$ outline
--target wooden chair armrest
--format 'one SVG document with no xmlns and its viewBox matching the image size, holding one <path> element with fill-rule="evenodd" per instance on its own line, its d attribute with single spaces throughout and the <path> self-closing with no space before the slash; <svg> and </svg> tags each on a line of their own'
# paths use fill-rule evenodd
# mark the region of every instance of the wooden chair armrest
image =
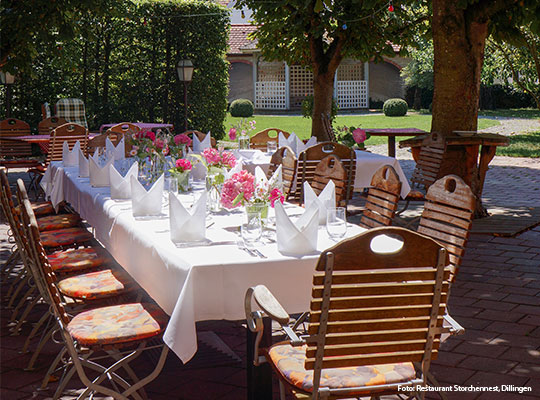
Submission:
<svg viewBox="0 0 540 400">
<path fill-rule="evenodd" d="M 282 326 L 286 325 L 290 322 L 290 318 L 288 314 L 267 287 L 263 285 L 259 285 L 253 288 L 253 296 L 256 302 L 263 311 L 272 319 L 278 322 Z"/>
<path fill-rule="evenodd" d="M 442 328 L 444 333 L 448 333 L 451 335 L 459 335 L 464 333 L 465 332 L 465 328 L 464 328 L 454 319 L 447 313 L 446 313 L 443 318 L 443 326 Z"/>
</svg>

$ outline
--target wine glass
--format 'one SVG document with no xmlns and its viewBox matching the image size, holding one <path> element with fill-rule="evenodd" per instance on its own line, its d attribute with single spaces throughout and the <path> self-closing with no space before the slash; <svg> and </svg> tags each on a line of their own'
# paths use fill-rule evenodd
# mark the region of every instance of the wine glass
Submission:
<svg viewBox="0 0 540 400">
<path fill-rule="evenodd" d="M 327 230 L 329 236 L 332 240 L 337 241 L 345 236 L 347 230 L 346 215 L 346 211 L 344 207 L 337 207 L 333 208 L 328 208 L 327 213 L 327 222 L 326 226 Z"/>
<path fill-rule="evenodd" d="M 262 230 L 261 217 L 259 212 L 245 212 L 246 217 L 241 226 L 241 235 L 245 246 L 249 248 L 255 247 L 255 243 L 261 239 L 262 234 Z"/>
</svg>

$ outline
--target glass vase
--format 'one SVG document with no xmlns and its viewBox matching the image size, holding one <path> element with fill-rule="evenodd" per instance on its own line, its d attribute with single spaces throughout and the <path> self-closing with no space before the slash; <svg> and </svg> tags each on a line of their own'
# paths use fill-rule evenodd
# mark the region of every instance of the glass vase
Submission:
<svg viewBox="0 0 540 400">
<path fill-rule="evenodd" d="M 264 202 L 261 202 L 257 203 L 246 204 L 245 208 L 246 212 L 247 213 L 258 213 L 260 216 L 263 226 L 267 224 L 268 220 L 268 216 L 269 204 Z"/>
<path fill-rule="evenodd" d="M 208 174 L 206 178 L 206 188 L 208 193 L 207 202 L 208 207 L 209 211 L 214 212 L 218 212 L 222 210 L 221 199 L 221 194 L 223 186 L 224 177 L 223 174 Z"/>
<path fill-rule="evenodd" d="M 189 182 L 190 172 L 188 171 L 183 171 L 185 172 L 177 173 L 174 175 L 177 179 L 178 185 L 178 189 L 179 193 L 185 193 L 189 191 Z"/>
<path fill-rule="evenodd" d="M 241 135 L 238 140 L 238 144 L 239 150 L 245 150 L 250 148 L 250 140 L 249 136 L 245 135 Z"/>
</svg>

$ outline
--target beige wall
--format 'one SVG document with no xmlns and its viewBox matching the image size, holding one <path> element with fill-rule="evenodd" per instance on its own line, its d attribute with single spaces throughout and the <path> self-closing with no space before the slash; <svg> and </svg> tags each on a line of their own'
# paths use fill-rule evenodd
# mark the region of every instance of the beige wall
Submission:
<svg viewBox="0 0 540 400">
<path fill-rule="evenodd" d="M 378 63 L 370 62 L 369 65 L 369 97 L 374 100 L 384 101 L 390 98 L 404 98 L 404 82 L 400 75 L 400 70 L 395 66 L 387 62 Z M 397 59 L 393 58 L 392 61 L 397 63 Z"/>
<path fill-rule="evenodd" d="M 232 59 L 229 70 L 229 90 L 228 101 L 230 102 L 239 98 L 251 100 L 253 103 L 254 99 L 253 74 L 252 65 L 242 62 L 234 62 Z"/>
</svg>

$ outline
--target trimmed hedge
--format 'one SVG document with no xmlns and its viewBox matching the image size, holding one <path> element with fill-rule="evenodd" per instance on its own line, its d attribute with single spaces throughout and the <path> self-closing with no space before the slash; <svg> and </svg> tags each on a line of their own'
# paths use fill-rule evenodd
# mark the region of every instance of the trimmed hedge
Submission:
<svg viewBox="0 0 540 400">
<path fill-rule="evenodd" d="M 210 130 L 217 139 L 223 136 L 227 103 L 228 63 L 225 59 L 227 49 L 230 22 L 229 11 L 215 2 L 196 0 L 129 0 L 125 2 L 113 2 L 110 7 L 118 7 L 103 17 L 94 15 L 78 22 L 87 29 L 87 33 L 61 44 L 40 44 L 39 55 L 34 64 L 34 75 L 20 76 L 12 92 L 12 116 L 27 121 L 35 130 L 41 118 L 40 105 L 45 102 L 54 105 L 59 98 L 76 97 L 85 100 L 89 128 L 93 130 L 105 123 L 128 121 L 168 122 L 174 124 L 177 132 L 182 132 L 184 124 L 184 87 L 177 77 L 176 64 L 181 59 L 191 59 L 195 67 L 192 81 L 188 86 L 188 127 L 205 132 Z"/>
<path fill-rule="evenodd" d="M 405 100 L 397 98 L 392 98 L 394 99 L 389 99 L 384 102 L 383 107 L 383 111 L 386 116 L 403 116 L 407 114 L 408 108 L 407 102 Z"/>
<path fill-rule="evenodd" d="M 230 105 L 229 109 L 232 117 L 239 117 L 248 118 L 253 116 L 254 110 L 254 106 L 252 102 L 248 99 L 235 99 Z"/>
</svg>

